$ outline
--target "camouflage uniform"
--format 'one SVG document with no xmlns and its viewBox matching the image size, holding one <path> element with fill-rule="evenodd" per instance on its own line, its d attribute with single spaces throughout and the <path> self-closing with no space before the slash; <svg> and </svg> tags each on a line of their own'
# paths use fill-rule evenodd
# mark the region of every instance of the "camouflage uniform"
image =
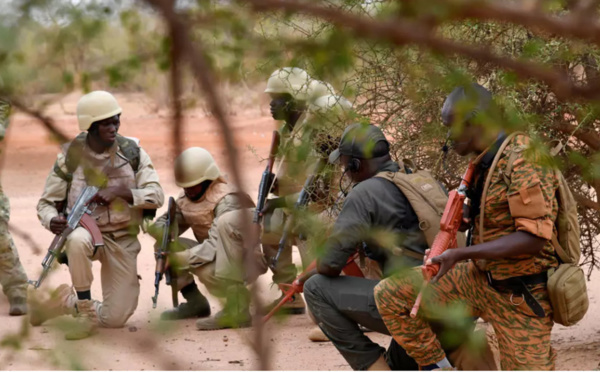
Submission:
<svg viewBox="0 0 600 372">
<path fill-rule="evenodd" d="M 8 228 L 10 209 L 9 200 L 3 192 L 0 184 L 0 281 L 4 292 L 11 302 L 17 298 L 26 298 L 27 276 L 19 259 L 18 253 Z M 5 132 L 9 124 L 10 103 L 0 100 L 0 142 L 4 139 Z"/>
<path fill-rule="evenodd" d="M 554 368 L 555 355 L 550 343 L 550 335 L 553 324 L 551 308 L 545 284 L 529 286 L 529 290 L 544 310 L 546 316 L 536 316 L 520 297 L 498 291 L 489 285 L 486 275 L 490 275 L 495 281 L 512 277 L 542 273 L 558 265 L 550 242 L 558 209 L 555 193 L 558 186 L 558 181 L 554 172 L 539 165 L 539 159 L 532 156 L 527 148 L 528 138 L 524 136 L 516 136 L 505 149 L 494 171 L 487 194 L 483 219 L 485 228 L 484 236 L 480 236 L 479 217 L 475 219 L 474 240 L 475 244 L 496 239 L 518 231 L 524 231 L 548 241 L 538 254 L 493 260 L 461 263 L 452 269 L 435 284 L 429 286 L 422 304 L 422 315 L 435 318 L 446 317 L 451 306 L 465 306 L 473 316 L 479 316 L 491 323 L 498 338 L 502 369 L 514 370 L 521 369 L 549 370 Z M 376 287 L 375 296 L 378 308 L 388 328 L 394 337 L 421 366 L 430 365 L 443 359 L 445 355 L 435 335 L 422 317 L 411 318 L 409 314 L 423 280 L 418 269 L 409 273 L 384 280 Z M 507 166 L 508 157 L 513 151 L 517 152 L 510 176 L 502 174 Z M 487 178 L 487 173 L 478 176 Z"/>
</svg>

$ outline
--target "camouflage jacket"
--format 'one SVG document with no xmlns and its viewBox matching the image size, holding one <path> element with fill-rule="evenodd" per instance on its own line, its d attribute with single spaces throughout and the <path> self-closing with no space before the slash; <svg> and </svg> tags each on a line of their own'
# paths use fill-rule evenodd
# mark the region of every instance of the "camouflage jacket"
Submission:
<svg viewBox="0 0 600 372">
<path fill-rule="evenodd" d="M 480 216 L 475 217 L 474 244 L 497 239 L 517 231 L 524 231 L 547 240 L 543 249 L 536 256 L 525 255 L 494 260 L 477 260 L 477 266 L 481 269 L 490 271 L 494 279 L 502 280 L 510 277 L 535 274 L 545 271 L 552 267 L 556 267 L 558 263 L 550 240 L 555 229 L 554 223 L 558 212 L 558 202 L 555 194 L 558 187 L 558 180 L 553 169 L 542 164 L 538 155 L 529 145 L 530 139 L 523 135 L 517 135 L 512 139 L 503 152 L 495 168 L 486 196 L 483 223 L 483 238 L 480 234 Z M 503 172 L 507 167 L 508 157 L 513 151 L 518 153 L 512 165 L 512 170 L 508 184 Z M 487 172 L 477 177 L 487 177 Z M 474 161 L 479 162 L 484 154 Z"/>
</svg>

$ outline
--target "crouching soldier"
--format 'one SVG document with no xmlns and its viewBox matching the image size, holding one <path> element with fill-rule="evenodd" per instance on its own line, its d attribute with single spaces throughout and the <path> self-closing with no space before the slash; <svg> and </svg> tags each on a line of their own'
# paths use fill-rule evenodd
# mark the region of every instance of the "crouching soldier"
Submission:
<svg viewBox="0 0 600 372">
<path fill-rule="evenodd" d="M 491 93 L 479 85 L 474 84 L 456 88 L 447 98 L 442 109 L 443 124 L 449 128 L 454 150 L 461 156 L 474 156 L 475 175 L 467 194 L 471 200 L 469 218 L 473 224 L 473 245 L 449 250 L 429 261 L 440 266 L 440 270 L 428 287 L 421 308 L 423 314 L 444 313 L 460 305 L 467 313 L 487 319 L 494 328 L 498 340 L 502 370 L 554 370 L 555 354 L 550 342 L 553 319 L 547 286 L 549 270 L 558 266 L 557 258 L 552 241 L 556 233 L 558 172 L 541 165 L 535 150 L 529 146 L 529 137 L 515 133 L 507 136 L 497 127 L 486 121 L 493 107 Z M 374 290 L 377 306 L 392 336 L 423 369 L 448 367 L 449 361 L 437 338 L 422 316 L 410 317 L 410 312 L 423 281 L 420 270 L 409 275 L 391 277 L 381 282 Z"/>
<path fill-rule="evenodd" d="M 59 235 L 67 226 L 63 212 L 69 213 L 78 197 L 87 186 L 96 186 L 100 189 L 91 201 L 92 215 L 101 233 L 103 246 L 95 245 L 91 233 L 83 227 L 77 227 L 67 238 L 64 248 L 74 290 L 66 283 L 57 288 L 48 303 L 37 303 L 31 318 L 32 325 L 38 325 L 52 317 L 64 314 L 73 314 L 79 321 L 66 332 L 66 339 L 80 339 L 90 336 L 98 325 L 105 327 L 122 327 L 134 312 L 138 304 L 139 286 L 137 270 L 137 257 L 141 247 L 137 238 L 143 218 L 144 210 L 155 210 L 162 205 L 164 196 L 159 182 L 159 178 L 149 157 L 136 141 L 119 135 L 121 108 L 113 95 L 104 91 L 95 91 L 81 97 L 77 106 L 77 115 L 80 129 L 84 132 L 77 136 L 58 156 L 55 164 L 47 179 L 42 196 L 37 205 L 38 216 L 44 227 Z M 92 261 L 100 261 L 103 302 L 92 300 L 91 287 L 93 279 Z M 64 205 L 65 209 L 57 210 L 59 204 Z"/>
<path fill-rule="evenodd" d="M 246 278 L 242 266 L 242 257 L 244 253 L 243 234 L 243 213 L 248 213 L 246 221 L 251 221 L 252 208 L 254 204 L 247 194 L 239 192 L 230 186 L 222 176 L 218 166 L 209 152 L 201 147 L 193 147 L 182 152 L 175 162 L 175 183 L 184 190 L 176 200 L 176 222 L 177 234 L 182 234 L 188 229 L 192 230 L 195 239 L 178 238 L 175 251 L 169 257 L 177 278 L 171 285 L 175 285 L 187 301 L 172 309 L 161 313 L 161 319 L 172 320 L 198 317 L 197 326 L 199 330 L 246 327 L 251 326 L 249 308 L 250 296 L 245 284 L 256 278 Z M 212 295 L 225 299 L 224 309 L 212 317 L 209 303 L 199 290 L 192 275 L 197 276 L 200 281 Z M 168 217 L 167 213 L 156 220 L 152 230 L 164 227 Z M 265 272 L 266 266 L 258 246 L 252 257 L 259 259 Z"/>
</svg>

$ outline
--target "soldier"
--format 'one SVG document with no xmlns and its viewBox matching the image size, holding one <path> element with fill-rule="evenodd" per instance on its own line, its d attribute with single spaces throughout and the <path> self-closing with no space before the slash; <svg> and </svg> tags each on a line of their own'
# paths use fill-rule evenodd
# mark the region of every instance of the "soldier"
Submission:
<svg viewBox="0 0 600 372">
<path fill-rule="evenodd" d="M 421 309 L 424 314 L 447 313 L 449 306 L 461 306 L 467 312 L 486 319 L 493 326 L 498 340 L 502 370 L 549 370 L 554 368 L 555 355 L 549 341 L 553 324 L 552 311 L 546 286 L 548 271 L 559 265 L 551 242 L 558 208 L 556 195 L 558 180 L 556 172 L 540 165 L 535 153 L 528 147 L 529 139 L 523 135 L 512 135 L 508 137 L 486 120 L 493 108 L 491 93 L 478 84 L 455 88 L 444 103 L 442 110 L 442 123 L 448 127 L 455 151 L 462 156 L 475 155 L 475 178 L 467 194 L 472 202 L 468 222 L 475 221 L 472 233 L 474 245 L 449 250 L 427 262 L 440 264 L 440 270 L 428 287 Z M 419 271 L 406 275 L 389 278 L 378 285 L 375 294 L 378 308 L 393 337 L 423 369 L 449 367 L 449 363 L 435 335 L 421 317 L 411 318 L 409 314 L 423 280 Z"/>
<path fill-rule="evenodd" d="M 333 89 L 330 85 L 313 79 L 303 69 L 286 67 L 275 71 L 269 78 L 265 92 L 269 94 L 272 99 L 270 104 L 272 117 L 283 122 L 280 132 L 282 139 L 279 152 L 279 163 L 272 192 L 275 197 L 268 200 L 262 212 L 264 216 L 263 222 L 262 246 L 267 262 L 271 262 L 272 258 L 276 255 L 287 213 L 283 208 L 293 206 L 308 174 L 318 159 L 315 153 L 315 149 L 305 125 L 310 103 L 319 97 L 332 93 Z M 291 284 L 297 274 L 296 268 L 292 261 L 292 249 L 285 249 L 281 255 L 276 266 L 273 270 L 273 281 L 277 284 Z M 305 305 L 301 296 L 294 296 L 293 301 L 288 302 L 282 307 L 281 312 L 291 314 L 301 314 L 305 312 Z M 290 239 L 289 246 L 294 243 L 298 246 L 304 266 L 311 261 L 302 243 L 297 239 Z M 276 300 L 268 308 L 276 305 L 280 300 Z"/>
<path fill-rule="evenodd" d="M 170 259 L 175 262 L 177 277 L 176 286 L 187 301 L 175 308 L 161 313 L 161 319 L 172 320 L 197 317 L 205 318 L 211 315 L 211 309 L 207 299 L 202 295 L 194 281 L 192 274 L 196 275 L 210 293 L 217 297 L 225 299 L 224 309 L 211 318 L 197 320 L 198 330 L 210 330 L 228 328 L 242 328 L 252 325 L 249 310 L 250 296 L 246 284 L 256 279 L 244 277 L 242 265 L 242 256 L 244 252 L 243 231 L 243 213 L 247 213 L 248 221 L 254 204 L 248 195 L 237 191 L 227 183 L 210 153 L 205 148 L 193 147 L 182 152 L 175 161 L 175 176 L 176 184 L 184 189 L 177 199 L 176 223 L 178 235 L 191 228 L 196 240 L 179 237 L 176 245 L 179 251 L 171 254 Z M 154 229 L 163 227 L 168 217 L 166 213 L 155 221 Z M 266 265 L 262 260 L 262 253 L 257 249 L 254 256 L 266 272 Z"/>
<path fill-rule="evenodd" d="M 64 203 L 67 214 L 82 190 L 88 185 L 99 186 L 100 190 L 92 201 L 96 206 L 92 214 L 102 234 L 104 245 L 98 248 L 94 247 L 90 233 L 84 227 L 77 227 L 68 237 L 65 244 L 65 252 L 75 294 L 68 284 L 60 285 L 48 303 L 39 305 L 31 319 L 32 325 L 37 325 L 54 316 L 70 313 L 78 318 L 77 327 L 73 327 L 65 335 L 67 339 L 80 339 L 90 336 L 98 325 L 105 327 L 122 327 L 133 313 L 137 306 L 140 286 L 137 271 L 137 256 L 141 248 L 137 237 L 145 210 L 154 211 L 162 205 L 164 196 L 159 182 L 159 178 L 149 157 L 136 141 L 119 135 L 121 108 L 112 94 L 103 91 L 94 91 L 81 97 L 77 106 L 77 115 L 80 129 L 84 132 L 77 136 L 58 156 L 53 169 L 47 178 L 43 194 L 37 206 L 38 216 L 43 226 L 58 235 L 66 226 L 66 219 L 57 208 L 57 204 Z M 100 260 L 103 302 L 92 300 L 91 285 L 93 280 L 92 263 Z"/>
<path fill-rule="evenodd" d="M 3 291 L 8 298 L 10 304 L 9 315 L 16 316 L 27 314 L 27 276 L 20 261 L 16 247 L 8 230 L 8 225 L 10 213 L 10 206 L 8 197 L 4 193 L 0 184 L 0 281 L 2 285 Z M 8 101 L 0 99 L 0 142 L 4 139 L 5 133 L 9 125 L 10 105 Z"/>
<path fill-rule="evenodd" d="M 427 241 L 421 228 L 421 224 L 408 198 L 393 181 L 396 173 L 410 173 L 410 168 L 391 160 L 388 142 L 379 128 L 373 125 L 353 124 L 344 131 L 338 149 L 331 154 L 330 163 L 340 162 L 356 186 L 349 192 L 330 236 L 325 243 L 323 256 L 317 259 L 317 270 L 320 275 L 313 276 L 304 284 L 304 293 L 309 308 L 318 324 L 354 370 L 387 370 L 391 369 L 413 370 L 419 366 L 393 341 L 387 351 L 364 335 L 359 325 L 383 334 L 390 334 L 375 306 L 373 290 L 380 280 L 347 276 L 339 276 L 348 259 L 364 244 L 363 253 L 378 264 L 384 277 L 422 263 L 423 255 L 427 247 Z M 488 353 L 486 362 L 467 357 L 462 365 L 468 369 L 494 369 L 492 355 Z M 443 189 L 432 180 L 427 184 L 431 196 L 445 198 Z M 447 349 L 457 350 L 461 342 L 446 345 Z M 472 327 L 468 326 L 465 330 L 464 336 L 469 335 Z M 463 358 L 457 351 L 456 358 Z"/>
</svg>

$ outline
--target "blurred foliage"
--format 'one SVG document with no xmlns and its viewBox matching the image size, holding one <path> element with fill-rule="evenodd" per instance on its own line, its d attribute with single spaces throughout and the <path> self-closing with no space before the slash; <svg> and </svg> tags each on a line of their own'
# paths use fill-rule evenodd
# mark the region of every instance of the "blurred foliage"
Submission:
<svg viewBox="0 0 600 372">
<path fill-rule="evenodd" d="M 599 205 L 596 198 L 600 174 L 599 106 L 594 102 L 559 99 L 545 84 L 521 78 L 490 63 L 482 63 L 460 57 L 445 57 L 417 46 L 396 47 L 382 41 L 357 37 L 348 30 L 310 16 L 266 10 L 256 12 L 245 2 L 214 1 L 177 1 L 176 8 L 192 26 L 193 37 L 202 40 L 211 71 L 221 84 L 231 113 L 240 108 L 259 104 L 247 93 L 279 66 L 296 66 L 304 68 L 314 77 L 329 82 L 343 95 L 353 100 L 357 113 L 383 128 L 391 139 L 395 158 L 412 158 L 419 167 L 433 168 L 448 188 L 455 187 L 465 163 L 452 153 L 442 163 L 440 148 L 445 138 L 445 131 L 439 124 L 440 107 L 446 94 L 456 85 L 475 80 L 493 91 L 502 114 L 490 121 L 491 125 L 502 125 L 512 130 L 525 130 L 542 145 L 560 141 L 567 145 L 559 155 L 559 163 L 582 204 L 580 208 L 585 264 L 598 265 L 594 250 L 600 230 Z M 74 90 L 106 89 L 144 92 L 163 106 L 169 101 L 168 76 L 171 43 L 165 25 L 144 1 L 92 0 L 76 2 L 61 0 L 12 0 L 0 14 L 0 76 L 3 82 L 2 90 L 16 96 L 30 97 L 50 93 L 66 94 Z M 452 3 L 434 0 L 414 2 L 341 0 L 318 1 L 318 5 L 380 21 L 394 19 L 429 20 L 435 33 L 448 39 L 482 47 L 517 60 L 535 61 L 561 70 L 574 81 L 582 84 L 599 81 L 598 48 L 592 44 L 507 23 L 475 21 L 445 21 L 453 12 Z M 185 106 L 203 105 L 202 96 L 192 79 L 183 78 Z M 548 1 L 543 3 L 546 11 L 561 14 L 569 10 L 570 2 Z"/>
<path fill-rule="evenodd" d="M 395 158 L 412 158 L 419 167 L 433 168 L 449 189 L 456 186 L 465 163 L 451 152 L 445 161 L 440 161 L 440 148 L 446 132 L 439 124 L 440 107 L 446 94 L 458 84 L 477 80 L 492 91 L 502 112 L 491 124 L 526 131 L 541 143 L 554 145 L 558 140 L 567 145 L 557 159 L 580 202 L 585 264 L 598 265 L 594 251 L 600 231 L 599 204 L 596 198 L 600 165 L 599 105 L 578 100 L 561 101 L 545 84 L 519 78 L 511 71 L 460 57 L 445 57 L 417 46 L 396 47 L 382 41 L 357 37 L 348 30 L 310 16 L 267 10 L 255 13 L 246 2 L 207 1 L 177 1 L 177 9 L 192 26 L 193 37 L 201 39 L 214 76 L 219 80 L 231 115 L 241 108 L 258 107 L 260 96 L 253 87 L 262 82 L 275 69 L 282 66 L 304 67 L 313 77 L 331 83 L 337 91 L 353 101 L 358 114 L 383 128 L 392 141 Z M 159 108 L 169 102 L 168 74 L 171 44 L 165 25 L 144 1 L 108 0 L 91 0 L 76 2 L 61 0 L 13 0 L 0 14 L 0 74 L 5 92 L 25 97 L 48 93 L 65 94 L 78 89 L 85 91 L 96 88 L 126 91 L 141 91 L 155 99 Z M 418 2 L 328 0 L 317 3 L 322 6 L 380 21 L 399 18 L 436 21 L 435 32 L 443 37 L 488 49 L 517 60 L 529 60 L 560 69 L 574 81 L 582 84 L 599 81 L 598 48 L 592 44 L 505 23 L 469 20 L 458 22 L 443 20 L 451 15 L 452 4 L 433 0 Z M 203 105 L 202 95 L 191 79 L 184 78 L 183 107 Z M 545 10 L 563 14 L 571 2 L 544 1 Z"/>
<path fill-rule="evenodd" d="M 264 103 L 261 88 L 271 72 L 283 66 L 296 66 L 306 69 L 312 77 L 332 83 L 336 92 L 351 100 L 357 115 L 353 120 L 369 121 L 382 127 L 391 141 L 394 159 L 411 158 L 419 167 L 433 169 L 449 190 L 457 186 L 466 163 L 451 151 L 444 160 L 440 150 L 447 132 L 440 124 L 440 108 L 445 97 L 456 85 L 476 81 L 494 92 L 499 109 L 497 115 L 489 118 L 489 125 L 528 132 L 534 140 L 535 147 L 543 153 L 560 142 L 565 145 L 555 159 L 545 158 L 548 163 L 559 164 L 579 201 L 584 263 L 591 270 L 599 266 L 597 237 L 600 232 L 600 205 L 596 197 L 600 186 L 600 107 L 597 103 L 575 99 L 562 100 L 545 84 L 520 77 L 491 63 L 479 62 L 459 56 L 448 57 L 414 44 L 400 47 L 385 41 L 365 38 L 349 30 L 311 16 L 255 8 L 243 1 L 189 0 L 176 2 L 176 9 L 191 26 L 192 39 L 201 42 L 212 73 L 219 83 L 229 114 Z M 0 93 L 30 101 L 39 107 L 52 100 L 45 97 L 95 89 L 143 92 L 156 101 L 157 108 L 170 104 L 169 76 L 171 47 L 168 26 L 144 0 L 7 0 L 0 12 Z M 531 61 L 560 70 L 574 82 L 583 85 L 600 81 L 598 47 L 593 44 L 508 23 L 471 20 L 452 21 L 454 2 L 437 0 L 404 2 L 381 0 L 322 0 L 308 3 L 382 22 L 392 20 L 415 20 L 431 24 L 431 32 L 440 37 L 490 50 L 518 61 Z M 330 183 L 321 188 L 329 190 L 330 212 L 319 215 L 298 211 L 311 250 L 316 253 L 322 249 L 330 228 L 331 217 L 339 212 L 340 200 L 337 196 L 339 174 L 328 168 Z M 183 108 L 206 105 L 189 69 L 184 69 Z M 559 14 L 568 13 L 571 1 L 543 1 L 544 11 Z M 2 345 L 19 348 L 21 336 L 4 338 Z M 309 154 L 305 138 L 299 138 L 305 145 L 298 148 L 299 153 Z M 342 128 L 335 128 L 325 134 L 338 138 Z M 378 233 L 388 246 L 394 238 Z M 76 361 L 71 368 L 82 368 Z"/>
</svg>

